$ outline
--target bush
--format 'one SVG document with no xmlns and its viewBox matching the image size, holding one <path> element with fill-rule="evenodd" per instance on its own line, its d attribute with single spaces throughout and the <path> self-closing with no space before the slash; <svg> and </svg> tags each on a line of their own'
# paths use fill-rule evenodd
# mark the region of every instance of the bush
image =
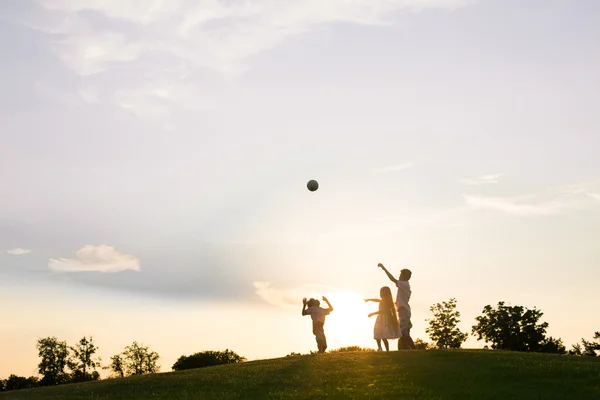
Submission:
<svg viewBox="0 0 600 400">
<path fill-rule="evenodd" d="M 419 338 L 418 338 L 414 341 L 415 347 L 418 350 L 430 350 L 435 348 L 435 345 L 428 343 L 423 340 Z"/>
<path fill-rule="evenodd" d="M 173 370 L 178 371 L 182 370 L 207 367 L 227 364 L 240 363 L 246 361 L 246 358 L 241 356 L 234 352 L 227 349 L 224 351 L 208 351 L 200 352 L 187 356 L 182 356 L 176 361 L 172 367 Z"/>
<path fill-rule="evenodd" d="M 359 346 L 346 346 L 348 347 L 343 347 L 333 350 L 329 351 L 332 353 L 351 352 L 373 352 L 376 350 L 369 348 L 363 348 Z"/>
<path fill-rule="evenodd" d="M 6 391 L 18 390 L 23 389 L 34 388 L 39 386 L 39 379 L 33 376 L 28 378 L 14 375 L 15 374 L 11 374 L 8 379 L 3 381 L 3 390 Z"/>
</svg>

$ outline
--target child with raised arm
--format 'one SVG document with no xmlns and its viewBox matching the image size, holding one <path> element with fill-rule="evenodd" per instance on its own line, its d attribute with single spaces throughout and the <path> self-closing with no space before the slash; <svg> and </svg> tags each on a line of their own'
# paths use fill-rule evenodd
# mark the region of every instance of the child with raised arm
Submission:
<svg viewBox="0 0 600 400">
<path fill-rule="evenodd" d="M 315 336 L 318 347 L 318 353 L 324 353 L 327 348 L 327 343 L 324 331 L 324 324 L 326 315 L 329 315 L 333 308 L 328 299 L 324 295 L 322 298 L 327 304 L 329 308 L 326 309 L 321 307 L 319 300 L 312 298 L 308 300 L 304 297 L 303 302 L 302 316 L 309 315 L 312 317 L 313 333 Z"/>
<path fill-rule="evenodd" d="M 380 299 L 365 299 L 365 302 L 371 301 L 375 302 L 379 302 L 379 310 L 368 315 L 369 318 L 377 314 L 377 318 L 374 327 L 374 338 L 377 344 L 379 353 L 382 351 L 381 342 L 383 341 L 387 352 L 389 349 L 389 339 L 397 339 L 399 336 L 399 326 L 395 307 L 390 288 L 385 286 L 380 289 Z"/>
<path fill-rule="evenodd" d="M 414 349 L 415 347 L 414 343 L 410 335 L 410 329 L 412 328 L 411 317 L 411 309 L 409 303 L 411 292 L 409 281 L 412 275 L 411 271 L 407 269 L 401 269 L 399 279 L 395 279 L 393 275 L 385 268 L 383 264 L 379 263 L 377 266 L 383 270 L 391 281 L 395 283 L 398 289 L 396 299 L 396 306 L 398 311 L 399 323 L 399 329 L 400 339 L 398 343 L 398 349 Z"/>
</svg>

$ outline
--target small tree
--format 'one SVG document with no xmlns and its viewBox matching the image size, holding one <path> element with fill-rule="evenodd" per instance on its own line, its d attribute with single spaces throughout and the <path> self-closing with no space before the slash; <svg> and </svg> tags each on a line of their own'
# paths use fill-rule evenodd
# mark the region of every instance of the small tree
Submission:
<svg viewBox="0 0 600 400">
<path fill-rule="evenodd" d="M 124 377 L 124 376 L 148 374 L 155 373 L 159 371 L 158 361 L 159 357 L 158 353 L 149 350 L 149 347 L 140 345 L 136 342 L 133 342 L 133 344 L 126 347 L 122 353 L 111 357 L 111 365 L 108 367 L 118 376 Z"/>
<path fill-rule="evenodd" d="M 92 336 L 88 339 L 84 336 L 76 345 L 70 348 L 73 354 L 73 357 L 69 364 L 73 372 L 73 381 L 76 382 L 95 380 L 99 379 L 99 374 L 95 369 L 100 366 L 100 359 L 94 356 L 98 349 L 94 344 Z"/>
<path fill-rule="evenodd" d="M 65 369 L 68 364 L 68 350 L 66 342 L 60 341 L 55 337 L 47 337 L 49 338 L 39 339 L 36 347 L 41 360 L 38 366 L 38 371 L 43 377 L 39 383 L 44 386 L 56 385 L 68 382 L 69 376 Z"/>
<path fill-rule="evenodd" d="M 600 351 L 600 331 L 595 333 L 592 341 L 588 341 L 582 338 L 581 344 L 578 343 L 572 346 L 572 348 L 569 352 L 569 354 L 574 355 L 579 355 L 595 357 L 598 355 L 597 352 Z"/>
<path fill-rule="evenodd" d="M 123 359 L 120 353 L 111 357 L 111 364 L 103 369 L 111 369 L 117 377 L 121 377 L 121 378 L 125 376 L 125 367 Z"/>
<path fill-rule="evenodd" d="M 447 302 L 438 303 L 431 306 L 430 310 L 433 314 L 433 319 L 428 319 L 429 325 L 426 331 L 437 347 L 442 349 L 449 348 L 459 348 L 467 338 L 469 334 L 461 332 L 457 326 L 460 321 L 460 312 L 456 310 L 456 299 L 452 298 Z"/>
<path fill-rule="evenodd" d="M 567 352 L 562 340 L 561 338 L 556 339 L 551 337 L 545 339 L 541 342 L 539 352 L 545 353 L 560 354 L 566 354 Z"/>
<path fill-rule="evenodd" d="M 177 371 L 181 370 L 199 368 L 220 365 L 245 362 L 246 358 L 241 356 L 234 352 L 227 349 L 224 351 L 208 351 L 200 352 L 187 356 L 182 356 L 176 361 L 172 367 L 173 370 Z"/>
</svg>

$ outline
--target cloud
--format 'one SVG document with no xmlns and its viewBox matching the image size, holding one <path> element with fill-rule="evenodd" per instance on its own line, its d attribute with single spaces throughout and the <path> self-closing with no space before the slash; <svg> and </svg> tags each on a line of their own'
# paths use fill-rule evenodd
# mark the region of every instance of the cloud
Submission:
<svg viewBox="0 0 600 400">
<path fill-rule="evenodd" d="M 498 183 L 503 174 L 498 173 L 496 174 L 488 174 L 473 178 L 467 178 L 459 179 L 458 182 L 465 185 L 479 185 L 494 184 Z"/>
<path fill-rule="evenodd" d="M 114 273 L 129 270 L 136 271 L 140 271 L 140 262 L 136 257 L 118 252 L 111 246 L 101 245 L 99 246 L 87 245 L 76 252 L 76 258 L 72 259 L 61 258 L 57 259 L 50 259 L 48 263 L 48 268 L 55 271 L 66 272 L 91 272 Z"/>
<path fill-rule="evenodd" d="M 300 303 L 301 306 L 303 297 L 320 297 L 324 293 L 330 291 L 328 287 L 320 285 L 308 284 L 292 288 L 273 288 L 271 282 L 257 281 L 252 284 L 253 285 L 256 295 L 261 299 L 269 304 L 283 308 L 297 308 Z"/>
<path fill-rule="evenodd" d="M 12 249 L 6 250 L 8 254 L 15 255 L 22 255 L 31 253 L 31 250 L 27 249 L 19 248 L 16 248 Z"/>
<path fill-rule="evenodd" d="M 100 93 L 93 86 L 111 92 L 101 98 L 113 99 L 114 103 L 133 112 L 142 118 L 169 119 L 169 108 L 184 105 L 199 107 L 196 100 L 186 95 L 165 99 L 157 98 L 155 89 L 173 83 L 193 93 L 206 93 L 206 85 L 193 82 L 201 71 L 214 72 L 227 79 L 238 76 L 250 68 L 250 62 L 253 57 L 279 46 L 291 38 L 310 33 L 325 26 L 337 23 L 378 26 L 389 25 L 393 15 L 399 12 L 418 12 L 424 9 L 452 9 L 469 4 L 473 0 L 306 0 L 298 1 L 242 0 L 225 1 L 213 0 L 35 0 L 39 7 L 18 18 L 20 23 L 45 34 L 45 43 L 61 62 L 74 73 L 86 78 L 86 88 L 79 91 L 86 101 L 96 102 Z M 112 72 L 118 74 L 117 81 L 101 76 Z M 112 85 L 105 82 L 117 82 Z"/>
<path fill-rule="evenodd" d="M 376 173 L 383 173 L 398 172 L 412 167 L 413 163 L 408 162 L 410 163 L 406 163 L 394 165 L 390 165 L 379 168 L 374 169 L 375 174 Z"/>
<path fill-rule="evenodd" d="M 491 210 L 517 216 L 533 216 L 554 215 L 562 213 L 567 209 L 567 205 L 562 201 L 557 200 L 551 201 L 535 202 L 529 203 L 523 202 L 517 199 L 494 197 L 490 197 L 463 195 L 467 205 L 473 208 L 478 209 Z"/>
</svg>

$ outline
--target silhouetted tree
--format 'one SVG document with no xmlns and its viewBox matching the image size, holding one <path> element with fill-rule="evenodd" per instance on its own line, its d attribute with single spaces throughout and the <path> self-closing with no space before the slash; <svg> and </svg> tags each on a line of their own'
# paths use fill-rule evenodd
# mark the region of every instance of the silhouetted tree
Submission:
<svg viewBox="0 0 600 400">
<path fill-rule="evenodd" d="M 461 332 L 457 326 L 460 321 L 460 312 L 456 310 L 456 299 L 452 298 L 447 302 L 438 303 L 431 306 L 430 309 L 434 317 L 431 319 L 427 319 L 429 326 L 426 331 L 437 347 L 442 349 L 449 348 L 459 348 L 467 338 L 469 334 Z"/>
<path fill-rule="evenodd" d="M 111 369 L 117 377 L 124 377 L 125 375 L 125 364 L 124 362 L 121 354 L 118 354 L 111 357 L 111 364 L 103 369 Z"/>
<path fill-rule="evenodd" d="M 573 355 L 581 356 L 582 354 L 582 348 L 580 344 L 578 343 L 574 344 L 576 345 L 572 345 L 572 349 L 570 350 L 569 350 L 568 354 Z"/>
<path fill-rule="evenodd" d="M 33 376 L 28 378 L 19 376 L 13 374 L 9 376 L 9 378 L 0 382 L 0 387 L 2 387 L 2 391 L 8 391 L 24 389 L 33 388 L 39 386 L 39 379 Z"/>
<path fill-rule="evenodd" d="M 149 350 L 149 346 L 140 346 L 137 342 L 133 342 L 133 344 L 126 347 L 122 353 L 111 357 L 111 363 L 109 367 L 116 375 L 121 377 L 133 375 L 138 375 L 154 373 L 158 372 L 160 367 L 157 363 L 159 358 L 158 353 Z"/>
<path fill-rule="evenodd" d="M 561 338 L 556 339 L 552 337 L 548 337 L 541 342 L 539 352 L 545 353 L 560 354 L 566 354 L 567 352 L 562 340 Z"/>
<path fill-rule="evenodd" d="M 69 375 L 65 370 L 65 368 L 68 364 L 68 350 L 66 342 L 60 341 L 55 337 L 47 337 L 49 338 L 39 339 L 36 347 L 41 360 L 38 366 L 38 371 L 43 377 L 39 383 L 44 386 L 56 385 L 68 382 L 69 380 Z"/>
<path fill-rule="evenodd" d="M 491 343 L 492 349 L 540 352 L 559 348 L 562 343 L 557 343 L 555 339 L 545 337 L 546 330 L 549 325 L 547 322 L 538 323 L 543 314 L 541 311 L 535 308 L 530 310 L 521 306 L 505 306 L 503 302 L 499 302 L 496 310 L 489 305 L 485 306 L 483 310 L 483 315 L 476 317 L 477 324 L 472 327 L 472 333 L 480 340 Z"/>
<path fill-rule="evenodd" d="M 6 391 L 5 386 L 6 388 L 6 381 L 1 379 L 0 380 L 0 392 L 2 392 Z"/>
<path fill-rule="evenodd" d="M 199 368 L 220 365 L 245 362 L 246 358 L 241 356 L 234 352 L 227 349 L 224 351 L 208 351 L 200 352 L 187 356 L 182 356 L 176 361 L 172 367 L 173 370 L 177 371 L 181 370 Z"/>
<path fill-rule="evenodd" d="M 73 353 L 73 357 L 69 362 L 69 368 L 73 371 L 72 382 L 80 382 L 100 379 L 99 378 L 99 374 L 95 369 L 100 366 L 100 359 L 94 356 L 98 349 L 94 344 L 92 336 L 88 339 L 84 336 L 76 345 L 70 348 Z"/>
<path fill-rule="evenodd" d="M 578 343 L 572 346 L 572 348 L 569 352 L 569 354 L 574 355 L 579 355 L 595 357 L 598 355 L 596 351 L 600 351 L 600 331 L 595 333 L 592 341 L 588 341 L 582 338 L 581 345 Z"/>
</svg>

